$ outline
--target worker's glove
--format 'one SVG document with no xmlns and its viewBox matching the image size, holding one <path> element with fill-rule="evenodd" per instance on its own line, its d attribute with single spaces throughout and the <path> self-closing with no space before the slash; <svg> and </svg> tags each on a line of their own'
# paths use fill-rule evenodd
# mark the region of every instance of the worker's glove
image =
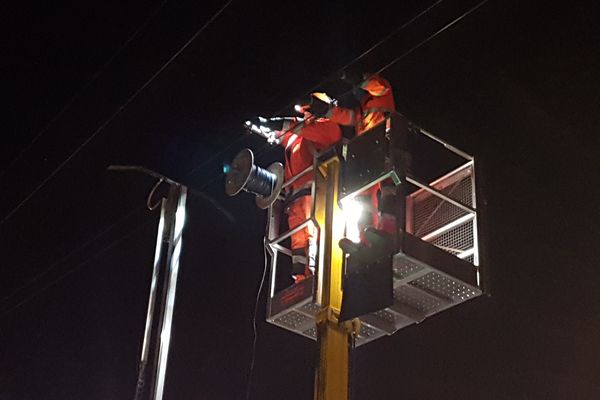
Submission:
<svg viewBox="0 0 600 400">
<path fill-rule="evenodd" d="M 369 93 L 365 90 L 363 89 L 359 86 L 354 86 L 352 90 L 353 97 L 359 102 L 361 102 Z"/>
<path fill-rule="evenodd" d="M 293 117 L 274 117 L 270 118 L 258 117 L 245 122 L 245 126 L 248 131 L 259 135 L 266 139 L 269 144 L 280 144 L 280 137 L 284 134 L 283 129 L 285 124 L 292 120 L 297 120 Z"/>
<path fill-rule="evenodd" d="M 310 112 L 314 117 L 319 118 L 325 117 L 330 110 L 333 105 L 334 105 L 335 101 L 324 93 L 312 93 L 311 95 Z"/>
<path fill-rule="evenodd" d="M 281 132 L 279 131 L 275 131 L 271 130 L 267 132 L 264 132 L 268 143 L 272 145 L 277 145 L 281 142 L 280 141 L 279 137 Z"/>
</svg>

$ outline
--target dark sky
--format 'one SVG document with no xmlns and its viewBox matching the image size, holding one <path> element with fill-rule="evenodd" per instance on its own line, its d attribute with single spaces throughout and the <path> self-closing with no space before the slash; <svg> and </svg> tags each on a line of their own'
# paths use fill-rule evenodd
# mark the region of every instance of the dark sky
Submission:
<svg viewBox="0 0 600 400">
<path fill-rule="evenodd" d="M 282 155 L 243 133 L 240 123 L 252 115 L 291 111 L 290 104 L 316 84 L 335 95 L 344 87 L 324 79 L 434 2 L 365 3 L 362 7 L 333 2 L 234 2 L 142 90 L 138 90 L 224 5 L 225 1 L 52 2 L 2 5 L 3 138 L 0 155 L 0 399 L 132 399 L 156 234 L 157 214 L 144 209 L 153 180 L 140 174 L 107 172 L 109 164 L 141 164 L 207 193 L 235 216 L 232 223 L 197 194 L 190 197 L 166 391 L 166 399 L 244 399 L 251 356 L 254 301 L 263 269 L 262 235 L 266 216 L 248 195 L 225 198 L 221 167 L 245 146 L 256 150 L 259 165 L 267 165 Z M 480 179 L 483 266 L 492 292 L 356 350 L 355 399 L 598 399 L 600 395 L 600 278 L 598 189 L 600 142 L 600 32 L 592 2 L 543 3 L 493 0 L 398 61 L 383 73 L 392 82 L 398 110 L 416 123 L 476 157 Z M 251 399 L 312 399 L 315 343 L 264 322 L 264 291 L 258 304 L 256 361 L 251 384 Z M 394 60 L 479 2 L 446 0 L 352 65 L 358 70 L 374 71 Z"/>
</svg>

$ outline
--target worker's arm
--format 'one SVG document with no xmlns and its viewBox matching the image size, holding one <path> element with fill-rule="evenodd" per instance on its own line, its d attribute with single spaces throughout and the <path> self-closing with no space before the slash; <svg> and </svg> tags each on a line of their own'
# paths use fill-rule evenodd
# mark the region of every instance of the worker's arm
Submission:
<svg viewBox="0 0 600 400">
<path fill-rule="evenodd" d="M 305 123 L 300 129 L 296 130 L 296 133 L 306 139 L 316 144 L 323 148 L 331 146 L 341 140 L 342 136 L 340 127 L 335 123 L 327 119 L 312 119 Z"/>
<path fill-rule="evenodd" d="M 334 106 L 329 111 L 324 117 L 327 118 L 331 121 L 340 125 L 347 126 L 355 126 L 356 122 L 357 110 L 349 108 Z"/>
</svg>

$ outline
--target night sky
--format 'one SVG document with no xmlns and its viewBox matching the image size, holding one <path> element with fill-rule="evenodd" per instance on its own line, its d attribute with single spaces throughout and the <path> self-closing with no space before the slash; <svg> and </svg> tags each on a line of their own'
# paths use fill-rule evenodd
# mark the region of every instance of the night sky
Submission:
<svg viewBox="0 0 600 400">
<path fill-rule="evenodd" d="M 475 156 L 479 167 L 482 268 L 490 282 L 490 296 L 483 296 L 359 348 L 355 353 L 354 400 L 431 399 L 600 399 L 600 273 L 599 236 L 600 28 L 592 2 L 530 2 L 490 0 L 436 37 L 431 36 L 480 2 L 445 0 L 361 58 L 356 58 L 435 1 L 367 2 L 361 6 L 332 2 L 232 2 L 203 30 L 203 26 L 225 5 L 226 1 L 111 1 L 16 3 L 2 5 L 3 136 L 0 158 L 0 399 L 133 399 L 159 213 L 146 210 L 146 198 L 155 181 L 141 174 L 106 171 L 110 164 L 144 165 L 209 196 L 234 216 L 231 221 L 200 195 L 190 194 L 166 391 L 166 399 L 245 399 L 252 353 L 254 303 L 263 271 L 262 239 L 266 215 L 246 193 L 230 199 L 224 194 L 222 168 L 241 148 L 250 147 L 263 167 L 282 157 L 282 152 L 245 133 L 240 123 L 255 115 L 291 114 L 293 102 L 315 86 L 336 96 L 349 88 L 334 80 L 336 70 L 350 63 L 358 71 L 375 71 L 401 57 L 382 73 L 392 83 L 398 111 L 425 129 Z M 316 343 L 264 322 L 265 290 L 258 305 L 256 358 L 250 388 L 251 399 L 312 399 Z M 198 31 L 198 35 L 172 61 L 168 62 Z"/>
</svg>

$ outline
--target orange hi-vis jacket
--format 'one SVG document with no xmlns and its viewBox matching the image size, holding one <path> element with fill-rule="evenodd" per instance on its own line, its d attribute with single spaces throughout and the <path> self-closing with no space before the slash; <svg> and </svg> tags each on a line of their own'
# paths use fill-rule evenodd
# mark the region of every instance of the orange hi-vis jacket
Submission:
<svg viewBox="0 0 600 400">
<path fill-rule="evenodd" d="M 285 148 L 285 181 L 289 181 L 293 177 L 312 165 L 314 153 L 324 150 L 341 140 L 342 135 L 340 127 L 335 123 L 327 119 L 322 118 L 314 120 L 309 120 L 303 123 L 295 122 L 292 126 L 287 128 L 290 132 L 284 135 L 280 144 Z M 295 190 L 302 188 L 312 179 L 312 173 L 309 173 L 292 183 L 291 188 Z"/>
<path fill-rule="evenodd" d="M 360 106 L 354 109 L 350 109 L 336 106 L 332 108 L 326 117 L 332 121 L 341 125 L 355 127 L 357 136 L 361 134 L 383 121 L 388 113 L 395 111 L 395 107 L 391 85 L 387 80 L 378 75 L 373 75 L 361 84 L 360 88 L 366 91 L 367 95 L 361 100 Z"/>
</svg>

